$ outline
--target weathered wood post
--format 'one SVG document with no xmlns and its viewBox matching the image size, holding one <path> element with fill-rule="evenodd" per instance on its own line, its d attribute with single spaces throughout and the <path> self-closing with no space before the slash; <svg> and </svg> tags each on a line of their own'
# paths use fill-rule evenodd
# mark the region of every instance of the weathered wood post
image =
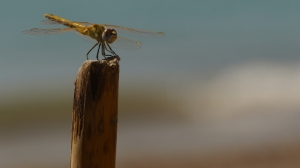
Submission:
<svg viewBox="0 0 300 168">
<path fill-rule="evenodd" d="M 100 61 L 92 60 L 94 61 L 88 60 L 80 67 L 75 84 L 72 120 L 71 156 L 70 167 L 73 168 L 115 168 L 116 158 L 117 127 L 118 115 L 118 94 L 119 72 L 119 56 L 111 57 Z"/>
</svg>

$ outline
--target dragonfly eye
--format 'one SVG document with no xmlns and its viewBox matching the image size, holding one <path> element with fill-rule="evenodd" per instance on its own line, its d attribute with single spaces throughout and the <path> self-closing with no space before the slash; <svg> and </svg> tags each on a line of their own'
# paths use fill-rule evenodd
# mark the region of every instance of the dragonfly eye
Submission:
<svg viewBox="0 0 300 168">
<path fill-rule="evenodd" d="M 102 38 L 103 40 L 108 42 L 109 43 L 113 43 L 117 38 L 117 32 L 113 29 L 105 29 L 102 34 Z"/>
</svg>

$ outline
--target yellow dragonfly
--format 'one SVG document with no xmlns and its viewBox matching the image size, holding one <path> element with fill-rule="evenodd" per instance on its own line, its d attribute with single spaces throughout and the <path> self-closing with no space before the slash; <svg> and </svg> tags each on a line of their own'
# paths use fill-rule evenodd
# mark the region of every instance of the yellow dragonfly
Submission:
<svg viewBox="0 0 300 168">
<path fill-rule="evenodd" d="M 98 42 L 88 51 L 86 56 L 88 60 L 88 54 L 98 45 L 97 55 L 96 57 L 98 61 L 98 55 L 101 47 L 101 52 L 104 58 L 107 56 L 118 56 L 112 49 L 110 45 L 115 46 L 118 48 L 127 49 L 137 49 L 141 47 L 141 43 L 140 42 L 129 39 L 123 37 L 117 36 L 117 31 L 130 35 L 145 37 L 163 37 L 166 35 L 162 32 L 149 31 L 123 27 L 114 25 L 104 24 L 94 24 L 87 22 L 83 22 L 71 21 L 52 14 L 45 14 L 44 16 L 48 19 L 41 22 L 43 24 L 51 25 L 56 24 L 61 24 L 69 28 L 47 28 L 45 29 L 35 28 L 23 31 L 24 34 L 41 35 L 46 35 L 57 34 L 71 31 L 75 31 L 81 35 L 87 36 Z M 106 54 L 105 52 L 106 51 L 110 54 Z"/>
</svg>

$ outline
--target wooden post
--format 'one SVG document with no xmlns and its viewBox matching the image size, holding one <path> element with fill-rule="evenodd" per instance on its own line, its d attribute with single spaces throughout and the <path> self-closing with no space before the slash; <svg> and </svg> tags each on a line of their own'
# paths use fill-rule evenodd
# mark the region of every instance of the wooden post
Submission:
<svg viewBox="0 0 300 168">
<path fill-rule="evenodd" d="M 72 130 L 71 155 L 70 168 L 115 168 L 116 156 L 117 127 L 118 115 L 118 94 L 119 72 L 119 56 L 115 57 L 110 57 L 100 61 L 93 61 L 89 60 L 84 62 L 84 64 L 80 67 L 75 84 L 72 120 Z"/>
</svg>

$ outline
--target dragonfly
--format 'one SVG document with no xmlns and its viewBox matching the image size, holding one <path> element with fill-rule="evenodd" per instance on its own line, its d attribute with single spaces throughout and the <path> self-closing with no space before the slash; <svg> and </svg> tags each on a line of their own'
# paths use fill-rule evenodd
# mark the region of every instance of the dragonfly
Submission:
<svg viewBox="0 0 300 168">
<path fill-rule="evenodd" d="M 112 56 L 119 56 L 112 49 L 110 45 L 117 48 L 126 49 L 137 49 L 141 47 L 141 42 L 136 41 L 122 37 L 117 35 L 117 31 L 130 35 L 144 37 L 163 37 L 166 35 L 162 32 L 158 32 L 143 30 L 136 29 L 113 25 L 107 24 L 96 24 L 87 22 L 83 22 L 71 21 L 55 15 L 51 14 L 44 14 L 45 18 L 49 19 L 41 22 L 42 24 L 51 25 L 60 24 L 65 26 L 68 28 L 34 28 L 27 30 L 23 31 L 24 34 L 39 35 L 47 35 L 58 34 L 67 32 L 74 31 L 83 36 L 87 36 L 97 43 L 87 52 L 86 57 L 88 61 L 88 56 L 91 51 L 97 46 L 98 46 L 97 54 L 96 57 L 99 61 L 98 54 L 101 47 L 101 53 L 104 58 Z"/>
</svg>

